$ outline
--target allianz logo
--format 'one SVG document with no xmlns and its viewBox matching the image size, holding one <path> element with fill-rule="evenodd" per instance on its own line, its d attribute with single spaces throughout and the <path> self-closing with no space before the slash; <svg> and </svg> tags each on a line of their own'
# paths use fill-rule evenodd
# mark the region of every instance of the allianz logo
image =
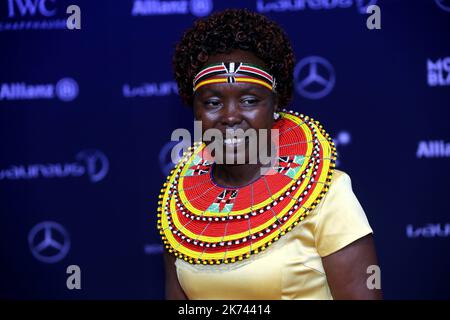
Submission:
<svg viewBox="0 0 450 320">
<path fill-rule="evenodd" d="M 55 84 L 27 84 L 23 82 L 13 83 L 0 83 L 0 101 L 5 100 L 25 100 L 48 99 L 54 99 L 55 97 L 63 101 L 72 101 L 79 95 L 79 87 L 77 82 L 71 78 L 63 78 Z"/>
<path fill-rule="evenodd" d="M 414 228 L 414 226 L 410 224 L 406 226 L 406 234 L 408 238 L 417 238 L 421 237 L 428 238 L 433 238 L 438 237 L 445 238 L 450 236 L 450 223 L 446 223 L 445 225 L 441 225 L 441 223 L 432 224 L 430 223 L 423 227 Z"/>
<path fill-rule="evenodd" d="M 446 142 L 442 140 L 434 140 L 430 141 L 419 141 L 417 150 L 416 155 L 417 158 L 445 158 L 450 157 L 450 143 Z"/>
<path fill-rule="evenodd" d="M 206 16 L 212 12 L 213 8 L 213 0 L 173 0 L 169 1 L 151 0 L 135 0 L 133 4 L 132 9 L 131 15 L 134 16 L 166 15 L 181 14 L 188 14 L 190 13 L 195 16 L 200 17 Z"/>
<path fill-rule="evenodd" d="M 162 245 L 160 244 L 146 244 L 144 247 L 144 253 L 148 255 L 152 255 L 159 254 L 163 253 L 164 250 Z"/>
<path fill-rule="evenodd" d="M 377 4 L 377 0 L 307 0 L 257 0 L 256 5 L 257 11 L 262 13 L 271 11 L 276 12 L 294 11 L 313 10 L 321 10 L 344 9 L 354 7 L 356 7 L 357 11 L 362 14 L 367 14 L 366 10 L 368 6 Z"/>
<path fill-rule="evenodd" d="M 133 86 L 129 84 L 123 84 L 122 90 L 123 96 L 127 98 L 140 97 L 164 96 L 168 96 L 174 94 L 178 94 L 177 88 L 177 84 L 172 81 L 171 82 L 151 83 L 144 83 L 137 86 Z"/>
</svg>

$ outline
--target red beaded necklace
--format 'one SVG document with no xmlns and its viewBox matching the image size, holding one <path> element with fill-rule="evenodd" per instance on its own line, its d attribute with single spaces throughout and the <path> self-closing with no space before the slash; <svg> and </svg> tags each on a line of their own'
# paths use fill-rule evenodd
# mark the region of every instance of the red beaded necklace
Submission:
<svg viewBox="0 0 450 320">
<path fill-rule="evenodd" d="M 176 256 L 191 263 L 213 264 L 228 263 L 242 260 L 265 249 L 304 219 L 318 204 L 328 190 L 335 165 L 337 154 L 332 140 L 319 123 L 313 119 L 295 112 L 283 110 L 280 114 L 281 118 L 275 122 L 273 128 L 279 130 L 278 164 L 270 169 L 276 171 L 270 175 L 263 175 L 255 181 L 242 187 L 223 187 L 216 184 L 211 176 L 214 160 L 207 154 L 204 142 L 194 144 L 171 172 L 161 191 L 158 209 L 158 226 L 165 248 Z"/>
</svg>

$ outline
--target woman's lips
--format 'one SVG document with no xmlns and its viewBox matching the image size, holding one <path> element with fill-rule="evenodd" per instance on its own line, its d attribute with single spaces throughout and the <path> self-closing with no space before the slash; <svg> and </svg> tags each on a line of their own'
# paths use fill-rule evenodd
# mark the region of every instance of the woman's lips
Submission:
<svg viewBox="0 0 450 320">
<path fill-rule="evenodd" d="M 226 138 L 228 139 L 224 139 L 223 142 L 226 145 L 238 145 L 242 143 L 243 141 L 244 143 L 244 138 Z"/>
</svg>

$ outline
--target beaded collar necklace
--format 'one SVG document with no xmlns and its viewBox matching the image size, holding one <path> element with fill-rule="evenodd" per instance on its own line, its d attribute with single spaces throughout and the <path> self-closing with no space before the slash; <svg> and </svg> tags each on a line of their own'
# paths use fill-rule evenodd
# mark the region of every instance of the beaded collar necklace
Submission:
<svg viewBox="0 0 450 320">
<path fill-rule="evenodd" d="M 183 157 L 168 176 L 159 196 L 157 226 L 166 250 L 183 260 L 197 264 L 212 264 L 231 263 L 245 259 L 265 249 L 300 223 L 319 203 L 329 189 L 337 155 L 332 139 L 319 122 L 307 116 L 292 111 L 282 110 L 280 119 L 274 122 L 273 128 L 279 130 L 279 160 L 277 165 L 271 168 L 275 174 L 262 176 L 254 182 L 239 188 L 219 186 L 212 181 L 211 172 L 214 161 L 207 152 L 206 143 L 195 143 Z"/>
</svg>

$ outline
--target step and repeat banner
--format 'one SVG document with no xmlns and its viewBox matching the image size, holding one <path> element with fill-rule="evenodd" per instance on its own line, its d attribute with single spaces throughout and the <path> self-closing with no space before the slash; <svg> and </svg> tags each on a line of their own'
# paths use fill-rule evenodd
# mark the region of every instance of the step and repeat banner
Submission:
<svg viewBox="0 0 450 320">
<path fill-rule="evenodd" d="M 0 0 L 0 298 L 17 299 L 162 299 L 164 295 L 164 274 L 161 243 L 156 228 L 157 197 L 162 183 L 173 165 L 170 160 L 172 130 L 192 127 L 193 114 L 181 103 L 172 73 L 171 60 L 176 43 L 196 19 L 227 8 L 244 7 L 266 15 L 281 24 L 291 39 L 297 58 L 294 74 L 295 92 L 291 108 L 319 120 L 333 137 L 338 149 L 338 168 L 350 174 L 354 191 L 361 203 L 373 228 L 381 270 L 381 285 L 386 299 L 450 299 L 450 220 L 449 216 L 450 144 L 450 1 L 442 0 L 255 0 L 241 1 L 185 0 L 122 0 L 118 1 L 44 0 Z M 74 273 L 80 276 L 77 287 L 72 285 Z M 379 10 L 367 10 L 368 5 L 377 5 Z"/>
</svg>

